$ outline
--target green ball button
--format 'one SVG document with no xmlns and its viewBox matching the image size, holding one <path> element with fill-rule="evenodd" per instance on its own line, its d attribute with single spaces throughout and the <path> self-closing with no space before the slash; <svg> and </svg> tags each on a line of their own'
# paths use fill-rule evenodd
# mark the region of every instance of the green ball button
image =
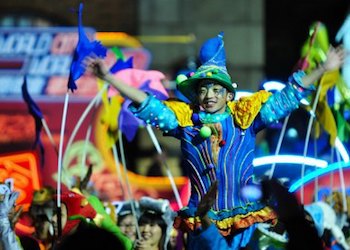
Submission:
<svg viewBox="0 0 350 250">
<path fill-rule="evenodd" d="M 187 80 L 187 76 L 183 74 L 181 74 L 176 77 L 176 82 L 179 83 L 183 82 L 183 81 Z"/>
<path fill-rule="evenodd" d="M 211 136 L 212 132 L 211 130 L 208 126 L 204 126 L 200 129 L 200 133 L 199 131 L 201 137 L 203 138 L 207 138 Z"/>
</svg>

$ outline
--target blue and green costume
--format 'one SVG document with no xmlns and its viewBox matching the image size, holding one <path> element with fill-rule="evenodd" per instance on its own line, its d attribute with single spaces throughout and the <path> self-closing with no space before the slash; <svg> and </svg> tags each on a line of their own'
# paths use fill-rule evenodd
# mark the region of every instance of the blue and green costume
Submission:
<svg viewBox="0 0 350 250">
<path fill-rule="evenodd" d="M 270 124 L 286 116 L 298 107 L 300 100 L 309 94 L 309 90 L 302 87 L 301 78 L 305 74 L 301 71 L 294 74 L 284 89 L 274 94 L 264 91 L 260 91 L 248 97 L 244 97 L 237 101 L 228 102 L 226 112 L 219 114 L 209 114 L 199 110 L 193 105 L 178 101 L 161 101 L 150 95 L 140 106 L 130 105 L 130 109 L 137 117 L 162 130 L 165 135 L 172 136 L 181 141 L 181 148 L 191 183 L 191 196 L 187 206 L 179 211 L 178 216 L 175 220 L 175 227 L 188 231 L 194 230 L 195 224 L 199 223 L 194 216 L 198 205 L 201 199 L 207 192 L 214 181 L 219 182 L 217 200 L 208 214 L 223 236 L 233 235 L 259 222 L 273 221 L 276 217 L 272 209 L 259 202 L 251 202 L 240 195 L 241 188 L 252 183 L 255 139 L 257 133 Z M 213 132 L 209 138 L 202 138 L 199 133 L 202 126 L 209 126 Z"/>
</svg>

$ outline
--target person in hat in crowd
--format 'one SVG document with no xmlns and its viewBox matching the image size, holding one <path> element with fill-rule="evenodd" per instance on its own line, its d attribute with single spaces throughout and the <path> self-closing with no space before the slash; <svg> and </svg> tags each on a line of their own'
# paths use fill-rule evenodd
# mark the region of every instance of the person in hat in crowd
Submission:
<svg viewBox="0 0 350 250">
<path fill-rule="evenodd" d="M 171 232 L 173 228 L 173 221 L 175 216 L 175 212 L 171 209 L 169 201 L 165 199 L 156 199 L 149 197 L 144 196 L 139 200 L 141 215 L 138 221 L 140 232 L 141 238 L 136 240 L 134 246 L 134 250 L 165 250 L 170 249 L 170 238 Z"/>
<path fill-rule="evenodd" d="M 314 224 L 316 229 L 317 229 L 318 235 L 323 241 L 325 246 L 331 250 L 335 245 L 340 246 L 345 250 L 349 250 L 350 248 L 349 244 L 346 241 L 346 239 L 341 227 L 340 223 L 338 222 L 336 217 L 336 213 L 332 207 L 324 201 L 318 201 L 304 206 L 305 211 L 308 216 L 309 220 Z"/>
<path fill-rule="evenodd" d="M 73 233 L 81 227 L 88 226 L 93 226 L 105 229 L 111 233 L 120 240 L 120 242 L 124 245 L 125 249 L 132 249 L 133 242 L 121 232 L 120 228 L 115 223 L 107 213 L 101 201 L 95 195 L 85 195 L 80 192 L 80 190 L 73 188 L 72 190 L 68 190 L 61 194 L 61 225 L 62 227 L 60 235 L 58 225 L 58 215 L 56 210 L 52 218 L 52 222 L 54 226 L 55 235 L 58 236 L 56 243 L 58 245 L 62 238 Z"/>
<path fill-rule="evenodd" d="M 187 76 L 183 75 L 177 77 L 177 88 L 189 101 L 172 100 L 162 101 L 139 89 L 133 88 L 113 76 L 102 60 L 93 56 L 87 57 L 84 65 L 97 76 L 117 89 L 124 96 L 133 101 L 129 108 L 135 116 L 163 131 L 164 135 L 171 136 L 181 140 L 181 148 L 191 183 L 191 194 L 188 205 L 179 211 L 173 226 L 192 233 L 200 222 L 195 217 L 197 208 L 201 199 L 208 190 L 214 181 L 218 181 L 218 189 L 215 202 L 208 213 L 208 216 L 228 242 L 230 249 L 237 249 L 247 244 L 255 228 L 254 223 L 274 221 L 276 217 L 274 211 L 263 203 L 258 201 L 252 201 L 241 196 L 241 188 L 252 183 L 254 151 L 256 134 L 262 129 L 288 115 L 297 108 L 300 100 L 306 97 L 315 89 L 313 85 L 325 72 L 337 69 L 342 65 L 344 58 L 344 51 L 340 48 L 330 48 L 325 61 L 310 73 L 306 74 L 302 71 L 294 72 L 283 90 L 272 94 L 263 90 L 235 101 L 236 84 L 233 84 L 230 76 L 227 71 L 223 32 L 215 37 L 205 41 L 201 48 L 199 57 L 202 64 L 198 69 Z"/>
<path fill-rule="evenodd" d="M 318 216 L 311 218 L 299 202 L 295 194 L 289 192 L 287 188 L 278 180 L 274 179 L 265 179 L 261 181 L 262 200 L 272 208 L 276 213 L 278 217 L 278 221 L 279 225 L 274 228 L 264 223 L 260 223 L 246 249 L 252 250 L 259 249 L 265 249 L 278 250 L 283 249 L 292 250 L 296 249 L 301 250 L 320 250 L 325 249 L 323 242 L 320 236 L 320 232 L 318 226 L 316 225 L 318 220 L 312 220 L 318 217 Z"/>
<path fill-rule="evenodd" d="M 43 249 L 50 249 L 52 245 L 54 238 L 54 228 L 51 220 L 55 211 L 56 207 L 55 203 L 53 199 L 55 192 L 53 188 L 49 186 L 45 186 L 38 190 L 34 190 L 33 197 L 29 211 L 29 215 L 33 223 L 32 223 L 35 230 L 33 235 Z"/>
<path fill-rule="evenodd" d="M 125 201 L 123 202 L 122 202 L 120 210 L 117 213 L 117 225 L 120 229 L 123 234 L 126 235 L 133 243 L 136 239 L 136 227 L 137 219 L 139 218 L 134 218 L 139 216 L 138 203 L 135 201 Z M 133 215 L 132 211 L 131 202 L 134 202 L 136 215 L 135 216 Z"/>
</svg>

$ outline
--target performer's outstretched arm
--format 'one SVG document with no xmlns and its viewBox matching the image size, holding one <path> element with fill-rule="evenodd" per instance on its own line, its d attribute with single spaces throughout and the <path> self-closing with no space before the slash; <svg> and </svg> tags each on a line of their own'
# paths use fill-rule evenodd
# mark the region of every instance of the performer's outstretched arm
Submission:
<svg viewBox="0 0 350 250">
<path fill-rule="evenodd" d="M 88 70 L 89 70 L 98 77 L 112 85 L 115 88 L 124 96 L 128 98 L 134 102 L 134 104 L 140 104 L 147 98 L 147 94 L 143 91 L 139 89 L 132 87 L 128 85 L 122 81 L 115 78 L 109 71 L 109 70 L 105 64 L 102 59 L 98 58 L 91 57 L 87 57 L 85 61 L 86 66 Z"/>
<path fill-rule="evenodd" d="M 319 80 L 325 72 L 335 70 L 340 68 L 344 61 L 345 57 L 345 51 L 342 47 L 338 47 L 336 48 L 330 47 L 329 51 L 328 51 L 326 60 L 316 68 L 308 74 L 307 74 L 301 79 L 303 83 L 304 87 L 308 88 L 311 85 Z"/>
<path fill-rule="evenodd" d="M 261 118 L 264 124 L 268 125 L 288 115 L 292 112 L 298 107 L 301 100 L 309 95 L 315 88 L 313 84 L 320 80 L 324 73 L 335 70 L 339 69 L 342 65 L 344 61 L 345 53 L 344 49 L 340 47 L 336 48 L 331 47 L 327 54 L 326 60 L 311 72 L 307 74 L 303 71 L 298 71 L 294 73 L 289 79 L 289 81 L 285 88 L 273 94 L 263 106 L 260 112 Z"/>
</svg>

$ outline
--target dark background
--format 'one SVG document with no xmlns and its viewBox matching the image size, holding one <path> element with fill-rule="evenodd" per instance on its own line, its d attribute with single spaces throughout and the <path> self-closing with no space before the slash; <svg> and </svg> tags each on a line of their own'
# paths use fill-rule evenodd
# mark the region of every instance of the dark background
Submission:
<svg viewBox="0 0 350 250">
<path fill-rule="evenodd" d="M 290 74 L 300 55 L 300 50 L 308 35 L 309 26 L 316 21 L 320 21 L 328 28 L 329 40 L 331 44 L 336 45 L 334 41 L 335 36 L 345 19 L 349 8 L 349 0 L 292 0 L 294 1 L 265 0 L 265 18 L 266 22 L 265 26 L 266 30 L 266 58 L 265 71 L 267 78 L 286 79 Z"/>
</svg>

